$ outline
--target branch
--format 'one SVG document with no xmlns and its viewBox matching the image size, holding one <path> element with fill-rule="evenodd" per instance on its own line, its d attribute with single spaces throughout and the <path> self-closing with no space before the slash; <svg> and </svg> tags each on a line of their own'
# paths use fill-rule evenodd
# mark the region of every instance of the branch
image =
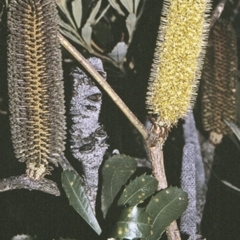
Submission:
<svg viewBox="0 0 240 240">
<path fill-rule="evenodd" d="M 162 149 L 162 145 L 159 140 L 155 146 L 149 147 L 149 154 L 151 154 L 152 163 L 153 169 L 153 174 L 158 181 L 158 190 L 164 189 L 168 187 L 165 171 L 164 164 L 164 158 Z M 181 240 L 180 234 L 176 221 L 174 221 L 166 228 L 166 232 L 168 240 Z"/>
<path fill-rule="evenodd" d="M 58 188 L 56 183 L 51 180 L 47 179 L 44 178 L 38 181 L 35 181 L 31 179 L 25 174 L 23 175 L 18 176 L 14 176 L 4 179 L 0 180 L 0 192 L 3 192 L 16 189 L 27 189 L 31 191 L 32 190 L 36 190 L 40 191 L 57 196 L 60 196 L 60 192 Z"/>
<path fill-rule="evenodd" d="M 129 120 L 132 123 L 142 136 L 145 141 L 148 137 L 148 132 L 144 126 L 143 125 L 130 110 L 121 99 L 104 79 L 88 62 L 63 36 L 59 33 L 58 35 L 59 39 L 60 42 L 65 49 L 83 66 L 87 71 L 98 83 L 106 92 L 112 99 L 115 103 L 121 110 Z"/>
<path fill-rule="evenodd" d="M 156 179 L 157 179 L 158 183 L 158 190 L 164 189 L 168 187 L 168 185 L 165 172 L 164 161 L 164 157 L 162 148 L 168 134 L 168 129 L 164 127 L 157 126 L 153 124 L 152 128 L 151 129 L 152 136 L 156 137 L 156 139 L 151 139 L 151 140 L 147 142 L 147 146 L 146 147 L 152 163 L 153 174 Z M 169 240 L 181 240 L 181 238 L 177 223 L 178 222 L 174 221 L 166 228 L 166 232 L 167 238 Z"/>
</svg>

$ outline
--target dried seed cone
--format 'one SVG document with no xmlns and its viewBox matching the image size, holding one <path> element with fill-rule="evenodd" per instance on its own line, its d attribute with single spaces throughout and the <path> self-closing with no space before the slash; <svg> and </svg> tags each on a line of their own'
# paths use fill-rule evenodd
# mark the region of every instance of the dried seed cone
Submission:
<svg viewBox="0 0 240 240">
<path fill-rule="evenodd" d="M 48 166 L 50 162 L 57 166 L 58 159 L 64 150 L 65 128 L 65 113 L 61 58 L 60 46 L 57 35 L 58 31 L 57 20 L 57 12 L 54 0 L 12 0 L 9 6 L 8 21 L 9 32 L 8 49 L 8 84 L 9 98 L 10 120 L 12 139 L 15 154 L 19 161 L 26 162 L 27 169 L 26 172 L 30 178 L 37 180 L 50 173 L 52 167 Z"/>
<path fill-rule="evenodd" d="M 231 122 L 236 122 L 237 116 L 237 104 L 236 106 L 237 96 L 236 92 L 237 84 L 237 52 L 236 35 L 231 23 L 221 20 L 223 21 L 217 21 L 210 33 L 209 44 L 204 65 L 202 77 L 202 117 L 204 130 L 211 132 L 210 137 L 213 143 L 218 143 L 221 139 L 219 139 L 215 136 L 219 136 L 231 133 L 230 128 L 225 124 L 224 119 Z"/>
<path fill-rule="evenodd" d="M 163 12 L 154 56 L 154 60 L 150 76 L 146 102 L 149 113 L 157 116 L 157 123 L 163 126 L 170 127 L 177 123 L 178 119 L 186 116 L 187 113 L 194 101 L 198 84 L 197 80 L 200 76 L 200 72 L 202 67 L 206 38 L 208 34 L 209 24 L 208 18 L 210 7 L 210 0 L 178 0 L 170 1 L 165 0 L 163 8 Z"/>
</svg>

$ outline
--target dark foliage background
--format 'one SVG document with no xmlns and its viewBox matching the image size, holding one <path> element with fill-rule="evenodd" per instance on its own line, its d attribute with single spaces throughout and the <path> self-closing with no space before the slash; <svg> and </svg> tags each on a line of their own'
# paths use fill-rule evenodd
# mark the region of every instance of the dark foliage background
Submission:
<svg viewBox="0 0 240 240">
<path fill-rule="evenodd" d="M 7 240 L 18 234 L 29 234 L 43 240 L 58 239 L 62 237 L 69 237 L 79 239 L 99 239 L 92 230 L 69 205 L 64 193 L 61 191 L 61 197 L 55 197 L 40 192 L 23 190 L 15 190 L 15 191 L 0 193 L 0 239 Z M 219 179 L 227 180 L 236 186 L 240 187 L 240 151 L 228 137 L 224 137 L 222 143 L 216 147 L 215 160 L 208 190 L 206 207 L 205 207 L 202 225 L 202 234 L 209 240 L 222 240 L 227 239 L 238 240 L 240 235 L 240 193 L 229 188 L 222 184 Z M 129 107 L 138 117 L 144 123 L 146 115 L 145 104 L 145 95 L 147 87 L 147 82 L 150 70 L 162 5 L 162 0 L 151 0 L 147 2 L 132 43 L 129 49 L 125 65 L 126 73 L 124 74 L 109 64 L 105 63 L 105 68 L 108 74 L 108 81 Z M 104 125 L 109 137 L 108 141 L 109 147 L 108 152 L 117 149 L 122 153 L 141 158 L 146 157 L 140 136 L 106 94 L 104 93 L 102 110 L 100 120 Z M 182 151 L 184 143 L 182 132 L 182 119 L 177 126 L 173 128 L 164 147 L 165 161 L 167 176 L 170 185 L 179 186 L 180 180 Z M 22 174 L 26 165 L 18 162 L 14 156 L 11 141 L 8 114 L 0 114 L 0 178 L 5 178 L 10 176 Z M 7 41 L 6 13 L 4 11 L 0 21 L 0 96 L 3 100 L 0 104 L 0 109 L 8 113 L 7 76 L 6 39 Z M 233 16 L 233 4 L 229 0 L 223 14 L 225 18 L 235 17 L 234 26 L 238 35 L 238 49 L 240 45 L 240 15 Z M 75 62 L 68 63 L 64 62 L 64 69 L 66 96 L 66 105 L 68 110 L 71 91 L 69 72 Z M 113 41 L 120 41 L 117 38 L 124 29 L 123 24 L 119 23 L 114 30 L 113 36 L 108 43 L 114 47 Z M 203 132 L 201 125 L 200 110 L 200 101 L 196 101 L 195 114 L 197 121 L 197 128 L 207 137 L 207 133 Z M 61 168 L 55 169 L 51 178 L 60 185 Z M 80 166 L 72 159 L 67 141 L 66 156 L 80 172 Z M 63 58 L 71 58 L 64 50 Z M 4 0 L 0 0 L 0 11 L 3 6 Z M 100 221 L 104 225 L 100 212 L 98 212 Z M 214 7 L 219 2 L 214 1 Z M 129 68 L 130 62 L 134 67 Z"/>
</svg>

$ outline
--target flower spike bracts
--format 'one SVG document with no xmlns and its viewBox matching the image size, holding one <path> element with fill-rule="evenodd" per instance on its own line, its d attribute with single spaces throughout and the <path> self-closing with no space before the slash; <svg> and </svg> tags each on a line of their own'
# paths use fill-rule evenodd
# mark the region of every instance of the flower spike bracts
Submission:
<svg viewBox="0 0 240 240">
<path fill-rule="evenodd" d="M 56 4 L 54 0 L 12 0 L 9 5 L 8 22 L 9 31 L 8 48 L 8 85 L 9 99 L 10 121 L 13 145 L 16 158 L 21 162 L 26 162 L 26 173 L 32 180 L 38 180 L 49 174 L 52 168 L 49 164 L 57 165 L 65 148 L 64 140 L 66 136 L 65 130 L 66 126 L 65 119 L 64 93 L 63 88 L 62 73 L 61 52 L 57 34 L 58 32 Z"/>
<path fill-rule="evenodd" d="M 169 128 L 177 123 L 178 119 L 185 117 L 192 105 L 195 99 L 197 88 L 202 66 L 209 29 L 209 24 L 208 17 L 210 9 L 210 0 L 164 0 L 163 12 L 157 40 L 157 45 L 155 51 L 153 63 L 150 76 L 146 103 L 150 114 L 156 116 L 156 123 L 160 125 Z"/>
</svg>

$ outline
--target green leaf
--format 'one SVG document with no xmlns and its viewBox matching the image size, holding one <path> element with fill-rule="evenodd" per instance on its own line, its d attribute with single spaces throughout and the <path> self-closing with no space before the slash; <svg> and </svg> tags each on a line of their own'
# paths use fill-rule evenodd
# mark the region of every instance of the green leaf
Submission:
<svg viewBox="0 0 240 240">
<path fill-rule="evenodd" d="M 119 5 L 116 0 L 108 0 L 110 4 L 118 13 L 119 14 L 124 16 L 125 15 L 123 11 L 121 9 Z"/>
<path fill-rule="evenodd" d="M 73 0 L 71 4 L 72 4 L 72 8 L 73 16 L 77 26 L 77 28 L 80 28 L 82 19 L 82 1 L 80 0 Z"/>
<path fill-rule="evenodd" d="M 81 39 L 78 39 L 75 35 L 68 31 L 62 28 L 59 29 L 61 33 L 62 34 L 69 39 L 70 39 L 76 43 L 82 46 L 84 46 L 84 44 L 79 40 Z"/>
<path fill-rule="evenodd" d="M 60 27 L 65 29 L 70 32 L 75 33 L 76 32 L 74 28 L 72 28 L 72 26 L 64 21 L 59 17 L 58 18 L 58 23 Z"/>
<path fill-rule="evenodd" d="M 92 10 L 88 19 L 87 18 L 87 22 L 91 23 L 90 24 L 90 25 L 94 23 L 95 22 L 95 18 L 99 11 L 101 4 L 102 0 L 98 0 L 96 4 Z"/>
<path fill-rule="evenodd" d="M 104 164 L 102 170 L 102 177 L 103 181 L 102 194 L 101 199 L 102 197 L 102 207 L 103 216 L 106 217 L 107 213 L 107 212 L 115 197 L 121 188 L 127 181 L 130 176 L 134 173 L 137 167 L 137 163 L 133 158 L 123 155 L 115 155 L 107 160 Z"/>
<path fill-rule="evenodd" d="M 188 203 L 187 194 L 182 190 L 176 187 L 169 187 L 169 188 L 162 190 L 153 197 L 152 198 L 149 203 L 145 211 L 150 215 L 152 219 L 153 219 L 152 224 L 151 236 L 149 240 L 155 240 L 159 239 L 164 231 L 170 224 L 172 222 L 182 215 L 185 210 L 186 210 Z"/>
<path fill-rule="evenodd" d="M 135 6 L 134 12 L 136 15 L 138 7 L 141 0 L 135 0 L 135 4 L 134 8 Z"/>
<path fill-rule="evenodd" d="M 230 188 L 234 189 L 236 191 L 240 192 L 240 188 L 237 187 L 226 181 L 222 180 L 221 181 L 221 182 Z"/>
<path fill-rule="evenodd" d="M 120 217 L 118 221 L 115 225 L 113 229 L 112 237 L 117 238 L 124 239 L 122 238 L 132 239 L 136 239 L 140 238 L 143 239 L 147 238 L 150 234 L 151 226 L 151 220 L 148 214 L 141 208 L 139 208 L 135 206 L 136 207 L 125 208 L 122 212 Z"/>
<path fill-rule="evenodd" d="M 92 28 L 89 22 L 86 22 L 86 23 L 82 29 L 82 32 L 81 30 L 82 37 L 87 45 L 91 48 L 91 42 L 92 32 Z"/>
<path fill-rule="evenodd" d="M 124 58 L 126 55 L 128 48 L 127 44 L 124 42 L 118 42 L 116 46 L 113 49 L 111 53 L 108 53 L 108 57 L 109 56 L 113 59 L 118 63 L 122 62 Z"/>
<path fill-rule="evenodd" d="M 129 41 L 129 44 L 132 40 L 133 34 L 136 28 L 137 20 L 136 15 L 132 13 L 130 13 L 127 18 L 126 21 L 126 26 L 128 31 L 129 37 L 128 43 Z"/>
<path fill-rule="evenodd" d="M 70 204 L 94 230 L 97 234 L 101 235 L 101 229 L 91 207 L 88 199 L 84 191 L 83 184 L 83 180 L 73 171 L 65 170 L 62 174 L 62 185 L 65 192 L 69 200 Z"/>
<path fill-rule="evenodd" d="M 57 5 L 62 12 L 68 20 L 74 29 L 76 29 L 75 25 L 68 10 L 67 4 L 68 0 L 57 0 Z"/>
<path fill-rule="evenodd" d="M 138 177 L 128 184 L 126 188 L 124 190 L 118 202 L 118 205 L 123 205 L 134 206 L 142 202 L 156 191 L 158 183 L 156 179 L 151 176 L 147 175 L 143 175 L 139 177 Z"/>
<path fill-rule="evenodd" d="M 120 0 L 121 2 L 128 11 L 129 13 L 133 13 L 133 0 Z"/>
</svg>

